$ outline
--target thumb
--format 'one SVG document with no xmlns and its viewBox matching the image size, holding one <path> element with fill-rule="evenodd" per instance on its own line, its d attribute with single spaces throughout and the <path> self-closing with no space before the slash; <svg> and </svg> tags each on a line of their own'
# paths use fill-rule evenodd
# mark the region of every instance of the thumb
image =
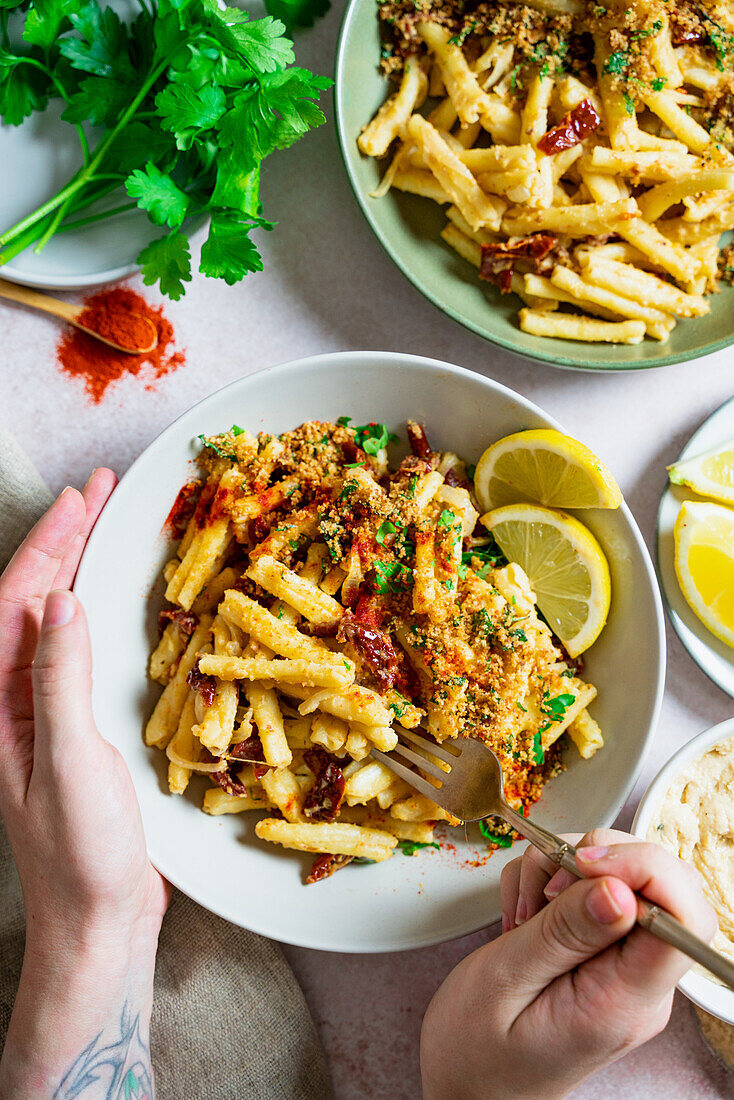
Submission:
<svg viewBox="0 0 734 1100">
<path fill-rule="evenodd" d="M 501 938 L 514 957 L 507 961 L 513 976 L 513 993 L 522 1004 L 515 1006 L 519 1012 L 556 978 L 572 970 L 607 948 L 629 932 L 635 925 L 637 906 L 633 891 L 618 878 L 604 877 L 577 881 L 528 921 Z"/>
<path fill-rule="evenodd" d="M 78 767 L 82 752 L 89 750 L 89 733 L 94 727 L 91 705 L 91 657 L 89 639 L 84 612 L 77 598 L 68 590 L 55 590 L 48 595 L 32 669 L 34 732 L 34 770 L 52 768 L 63 760 L 75 760 Z"/>
</svg>

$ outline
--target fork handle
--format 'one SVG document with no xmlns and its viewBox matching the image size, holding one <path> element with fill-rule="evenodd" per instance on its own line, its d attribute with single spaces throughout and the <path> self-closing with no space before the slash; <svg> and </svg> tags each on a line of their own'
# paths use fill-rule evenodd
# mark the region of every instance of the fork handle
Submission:
<svg viewBox="0 0 734 1100">
<path fill-rule="evenodd" d="M 734 964 L 721 954 L 696 936 L 671 914 L 635 892 L 638 904 L 637 923 L 708 970 L 727 986 L 734 991 Z M 580 878 L 587 877 L 579 869 L 575 862 L 576 848 L 548 830 L 525 818 L 510 807 L 504 804 L 502 816 L 523 836 L 548 857 L 551 861 Z"/>
</svg>

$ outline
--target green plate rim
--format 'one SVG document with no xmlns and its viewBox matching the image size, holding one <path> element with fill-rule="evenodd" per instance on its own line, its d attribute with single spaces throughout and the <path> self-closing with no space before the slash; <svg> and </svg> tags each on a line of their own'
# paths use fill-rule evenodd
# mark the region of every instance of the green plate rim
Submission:
<svg viewBox="0 0 734 1100">
<path fill-rule="evenodd" d="M 345 81 L 344 56 L 352 19 L 362 4 L 374 5 L 377 20 L 376 0 L 348 0 L 341 22 L 337 43 L 334 71 L 333 97 L 336 133 L 340 153 L 353 194 L 364 217 L 383 249 L 411 284 L 440 311 L 479 337 L 524 359 L 530 359 L 563 369 L 599 373 L 613 373 L 654 369 L 699 359 L 725 349 L 734 343 L 734 324 L 728 336 L 695 349 L 667 355 L 641 363 L 627 362 L 611 365 L 590 363 L 583 364 L 556 352 L 528 349 L 519 350 L 512 341 L 490 333 L 441 301 L 440 297 L 406 264 L 399 259 L 389 240 L 373 219 L 365 196 L 362 192 L 352 167 L 352 147 L 356 145 L 356 136 L 346 132 L 341 99 L 342 86 Z M 537 337 L 537 341 L 546 342 L 544 338 Z"/>
</svg>

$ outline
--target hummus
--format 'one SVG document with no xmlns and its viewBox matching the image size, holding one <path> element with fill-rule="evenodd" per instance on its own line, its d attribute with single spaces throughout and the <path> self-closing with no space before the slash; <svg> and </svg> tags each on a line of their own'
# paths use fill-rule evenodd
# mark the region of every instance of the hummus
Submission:
<svg viewBox="0 0 734 1100">
<path fill-rule="evenodd" d="M 673 781 L 650 825 L 647 839 L 661 843 L 681 858 L 696 867 L 704 881 L 704 893 L 716 912 L 719 927 L 712 945 L 734 962 L 734 738 L 730 738 L 710 748 Z M 714 980 L 709 972 L 694 968 Z"/>
</svg>

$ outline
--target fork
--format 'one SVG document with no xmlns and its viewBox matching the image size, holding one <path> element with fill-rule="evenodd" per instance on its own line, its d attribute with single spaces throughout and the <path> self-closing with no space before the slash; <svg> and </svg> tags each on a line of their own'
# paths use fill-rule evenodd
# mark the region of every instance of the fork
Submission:
<svg viewBox="0 0 734 1100">
<path fill-rule="evenodd" d="M 401 740 L 390 755 L 373 748 L 370 754 L 416 790 L 465 823 L 482 820 L 490 815 L 500 817 L 556 864 L 580 878 L 585 876 L 575 863 L 576 848 L 548 830 L 518 813 L 505 802 L 503 774 L 499 760 L 489 747 L 478 739 L 461 737 L 440 745 L 410 730 L 400 729 Z M 706 968 L 728 987 L 734 990 L 734 964 L 691 932 L 668 912 L 636 893 L 638 904 L 637 923 Z M 437 787 L 396 758 L 396 754 L 437 781 Z M 426 752 L 435 759 L 426 759 Z"/>
</svg>

